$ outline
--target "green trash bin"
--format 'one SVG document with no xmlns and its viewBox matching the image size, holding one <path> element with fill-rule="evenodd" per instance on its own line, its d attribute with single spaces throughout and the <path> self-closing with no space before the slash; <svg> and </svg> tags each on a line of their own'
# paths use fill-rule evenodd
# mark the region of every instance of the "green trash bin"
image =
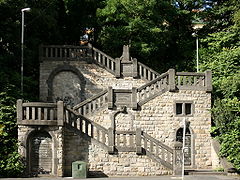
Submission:
<svg viewBox="0 0 240 180">
<path fill-rule="evenodd" d="M 87 178 L 87 163 L 82 161 L 74 161 L 76 162 L 72 162 L 72 177 L 75 178 L 80 178 L 84 179 L 82 178 Z"/>
</svg>

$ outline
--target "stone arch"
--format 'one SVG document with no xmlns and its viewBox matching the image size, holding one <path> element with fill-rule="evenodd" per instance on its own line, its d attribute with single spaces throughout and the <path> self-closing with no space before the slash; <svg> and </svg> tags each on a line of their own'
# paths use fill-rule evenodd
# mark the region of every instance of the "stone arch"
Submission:
<svg viewBox="0 0 240 180">
<path fill-rule="evenodd" d="M 27 131 L 27 132 L 23 141 L 23 144 L 26 148 L 25 154 L 26 160 L 27 169 L 27 173 L 32 175 L 43 174 L 53 175 L 57 175 L 57 164 L 55 163 L 55 159 L 57 159 L 57 154 L 56 149 L 57 143 L 56 138 L 52 132 L 46 130 L 40 129 L 34 129 Z M 35 146 L 33 143 L 35 140 Z"/>
<path fill-rule="evenodd" d="M 127 107 L 122 107 L 112 114 L 112 128 L 115 130 L 133 130 L 133 128 L 134 124 L 133 126 L 134 117 L 130 111 L 127 111 Z"/>
<path fill-rule="evenodd" d="M 81 89 L 80 87 L 79 94 L 80 101 L 85 100 L 85 88 L 86 82 L 84 77 L 82 73 L 75 67 L 68 64 L 64 64 L 57 67 L 51 72 L 46 82 L 47 82 L 48 90 L 48 95 L 47 100 L 52 102 L 53 100 L 54 102 L 53 95 L 53 88 L 54 90 L 53 83 L 54 79 L 59 73 L 66 72 L 70 72 L 77 76 L 78 80 L 79 78 Z M 64 102 L 64 99 L 57 99 L 59 100 L 63 100 Z"/>
<path fill-rule="evenodd" d="M 195 135 L 193 129 L 191 127 L 187 127 L 186 130 L 185 143 L 186 149 L 187 147 L 185 154 L 185 165 L 187 166 L 194 167 L 195 161 L 194 152 L 195 154 L 195 143 L 194 139 Z M 183 127 L 179 127 L 175 132 L 175 141 L 178 142 L 183 142 Z"/>
</svg>

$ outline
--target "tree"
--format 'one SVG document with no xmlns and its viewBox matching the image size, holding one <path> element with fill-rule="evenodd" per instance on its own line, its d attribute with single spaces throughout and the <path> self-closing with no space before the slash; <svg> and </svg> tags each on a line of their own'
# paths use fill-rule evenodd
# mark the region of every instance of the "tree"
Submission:
<svg viewBox="0 0 240 180">
<path fill-rule="evenodd" d="M 239 148 L 240 144 L 240 119 L 239 115 L 240 109 L 240 73 L 239 69 L 240 63 L 240 46 L 239 39 L 240 41 L 239 32 L 240 28 L 238 18 L 239 20 L 239 3 L 234 0 L 229 0 L 227 1 L 219 1 L 217 5 L 211 11 L 209 17 L 215 20 L 216 24 L 210 24 L 206 27 L 205 32 L 213 32 L 208 34 L 206 38 L 201 39 L 203 47 L 201 49 L 201 70 L 211 69 L 213 73 L 213 80 L 212 80 L 214 89 L 213 94 L 213 106 L 212 110 L 213 120 L 213 134 L 218 137 L 221 144 L 220 154 L 228 159 L 235 167 L 240 172 L 240 152 Z"/>
<path fill-rule="evenodd" d="M 98 37 L 98 42 L 105 51 L 115 57 L 119 57 L 121 54 L 123 44 L 130 44 L 131 46 L 132 56 L 147 64 L 161 72 L 165 71 L 171 67 L 176 68 L 179 70 L 193 70 L 193 60 L 194 40 L 191 35 L 192 33 L 192 29 L 191 25 L 192 15 L 191 11 L 187 10 L 183 10 L 172 5 L 170 1 L 150 0 L 137 0 L 133 1 L 127 0 L 106 0 L 103 8 L 97 10 L 97 16 L 101 27 L 101 31 Z"/>
<path fill-rule="evenodd" d="M 24 164 L 20 156 L 17 151 L 17 133 L 16 116 L 15 118 L 16 110 L 16 106 L 15 108 L 17 92 L 15 91 L 13 86 L 8 85 L 5 89 L 5 90 L 0 92 L 0 148 L 0 177 L 16 177 L 21 176 L 24 168 Z"/>
</svg>

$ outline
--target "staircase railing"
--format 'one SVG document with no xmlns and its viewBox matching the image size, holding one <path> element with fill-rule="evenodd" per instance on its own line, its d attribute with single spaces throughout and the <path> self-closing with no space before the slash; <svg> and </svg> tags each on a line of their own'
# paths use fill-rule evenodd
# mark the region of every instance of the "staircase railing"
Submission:
<svg viewBox="0 0 240 180">
<path fill-rule="evenodd" d="M 203 90 L 210 91 L 212 90 L 211 77 L 211 71 L 208 71 L 208 70 L 203 73 L 187 72 L 176 72 L 175 82 L 176 84 L 177 89 L 181 89 L 188 90 L 186 89 L 195 90 Z"/>
<path fill-rule="evenodd" d="M 97 141 L 98 142 L 106 148 L 108 148 L 108 130 L 102 126 L 96 123 L 80 114 L 77 113 L 71 109 L 67 108 L 65 108 L 65 113 L 64 121 L 66 126 L 71 129 L 78 134 L 83 135 L 81 136 L 89 137 L 93 140 Z"/>
<path fill-rule="evenodd" d="M 90 60 L 88 59 L 93 57 L 92 56 L 91 49 L 87 46 L 82 46 L 64 45 L 41 45 L 39 48 L 39 54 L 40 60 L 63 60 L 61 59 L 70 60 L 74 60 L 78 59 L 85 60 Z"/>
<path fill-rule="evenodd" d="M 92 47 L 93 55 L 93 60 L 102 67 L 106 69 L 108 71 L 113 74 L 115 74 L 116 68 L 116 64 L 115 59 L 114 59 L 101 51 L 94 47 Z M 91 45 L 90 46 L 91 48 Z"/>
<path fill-rule="evenodd" d="M 62 102 L 56 103 L 52 103 L 32 102 L 23 102 L 20 98 L 17 102 L 17 124 L 22 125 L 61 125 L 63 124 L 61 115 L 57 112 L 60 112 L 62 107 L 63 107 L 63 103 Z"/>
<path fill-rule="evenodd" d="M 107 95 L 108 90 L 103 90 L 103 91 L 96 95 L 89 98 L 73 107 L 73 110 L 78 112 L 79 114 L 84 115 L 84 116 L 93 112 L 97 110 L 105 105 L 107 105 L 107 97 L 108 93 Z"/>
<path fill-rule="evenodd" d="M 137 99 L 138 103 L 140 106 L 144 104 L 150 100 L 154 98 L 167 90 L 169 82 L 168 80 L 169 76 L 168 72 L 161 74 L 160 76 L 153 80 L 148 83 L 147 83 L 142 86 L 138 88 L 137 89 Z"/>
<path fill-rule="evenodd" d="M 140 77 L 149 81 L 151 81 L 161 75 L 147 66 L 139 62 L 138 63 L 138 72 Z"/>
<path fill-rule="evenodd" d="M 108 150 L 109 153 L 122 152 L 135 152 L 138 154 L 146 154 L 150 158 L 163 165 L 168 168 L 173 169 L 173 163 L 174 157 L 173 150 L 169 147 L 150 136 L 139 129 L 135 131 L 116 131 L 111 128 L 107 129 L 84 116 L 77 112 L 72 109 L 65 107 L 62 101 L 58 101 L 57 103 L 23 103 L 22 100 L 18 100 L 17 105 L 17 117 L 19 125 L 50 125 L 65 126 L 72 131 L 82 137 L 88 138 L 90 141 L 94 141 L 98 143 L 102 147 Z"/>
<path fill-rule="evenodd" d="M 171 148 L 162 143 L 156 139 L 148 135 L 147 133 L 143 132 L 142 133 L 142 141 L 141 143 L 147 156 L 159 163 L 172 170 L 173 170 L 174 166 L 173 167 L 174 157 L 174 150 Z"/>
<path fill-rule="evenodd" d="M 135 152 L 136 150 L 136 131 L 115 131 L 115 145 L 117 150 L 121 152 Z"/>
</svg>

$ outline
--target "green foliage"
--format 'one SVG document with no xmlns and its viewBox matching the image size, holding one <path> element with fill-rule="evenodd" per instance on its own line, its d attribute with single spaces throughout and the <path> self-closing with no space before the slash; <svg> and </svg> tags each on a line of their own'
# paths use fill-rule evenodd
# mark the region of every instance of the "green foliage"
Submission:
<svg viewBox="0 0 240 180">
<path fill-rule="evenodd" d="M 5 91 L 0 92 L 0 148 L 0 177 L 15 177 L 19 176 L 23 173 L 24 165 L 22 161 L 20 156 L 17 151 L 17 135 L 16 114 L 16 109 L 15 105 L 16 103 L 16 99 L 13 94 L 18 93 L 13 89 L 15 88 L 10 86 L 5 89 Z"/>
<path fill-rule="evenodd" d="M 212 135 L 216 136 L 220 140 L 221 146 L 220 155 L 226 157 L 235 167 L 240 172 L 240 119 L 239 115 L 240 109 L 240 69 L 239 71 L 240 63 L 240 51 L 239 22 L 236 21 L 239 17 L 239 3 L 234 0 L 229 0 L 227 1 L 219 1 L 216 7 L 211 10 L 209 17 L 214 19 L 216 23 L 208 25 L 208 32 L 214 32 L 209 34 L 206 38 L 201 40 L 203 46 L 200 51 L 201 57 L 201 70 L 211 69 L 213 73 L 213 77 L 212 81 L 213 85 L 213 106 L 212 110 L 213 122 Z"/>
<path fill-rule="evenodd" d="M 194 46 L 194 40 L 191 35 L 192 33 L 191 25 L 192 15 L 191 11 L 184 9 L 179 9 L 173 6 L 170 1 L 150 0 L 106 0 L 103 8 L 99 8 L 97 12 L 98 20 L 102 28 L 98 37 L 98 42 L 103 49 L 114 57 L 121 57 L 122 47 L 125 44 L 131 44 L 131 56 L 135 57 L 139 60 L 161 72 L 165 71 L 171 67 L 177 68 L 179 70 L 191 70 L 193 63 L 192 59 Z"/>
<path fill-rule="evenodd" d="M 237 129 L 231 130 L 230 132 L 224 133 L 221 137 L 220 135 L 221 148 L 220 155 L 224 157 L 227 157 L 228 160 L 233 163 L 234 167 L 239 171 L 240 171 L 240 133 L 239 128 Z M 240 128 L 240 121 L 238 118 L 238 125 Z"/>
</svg>

